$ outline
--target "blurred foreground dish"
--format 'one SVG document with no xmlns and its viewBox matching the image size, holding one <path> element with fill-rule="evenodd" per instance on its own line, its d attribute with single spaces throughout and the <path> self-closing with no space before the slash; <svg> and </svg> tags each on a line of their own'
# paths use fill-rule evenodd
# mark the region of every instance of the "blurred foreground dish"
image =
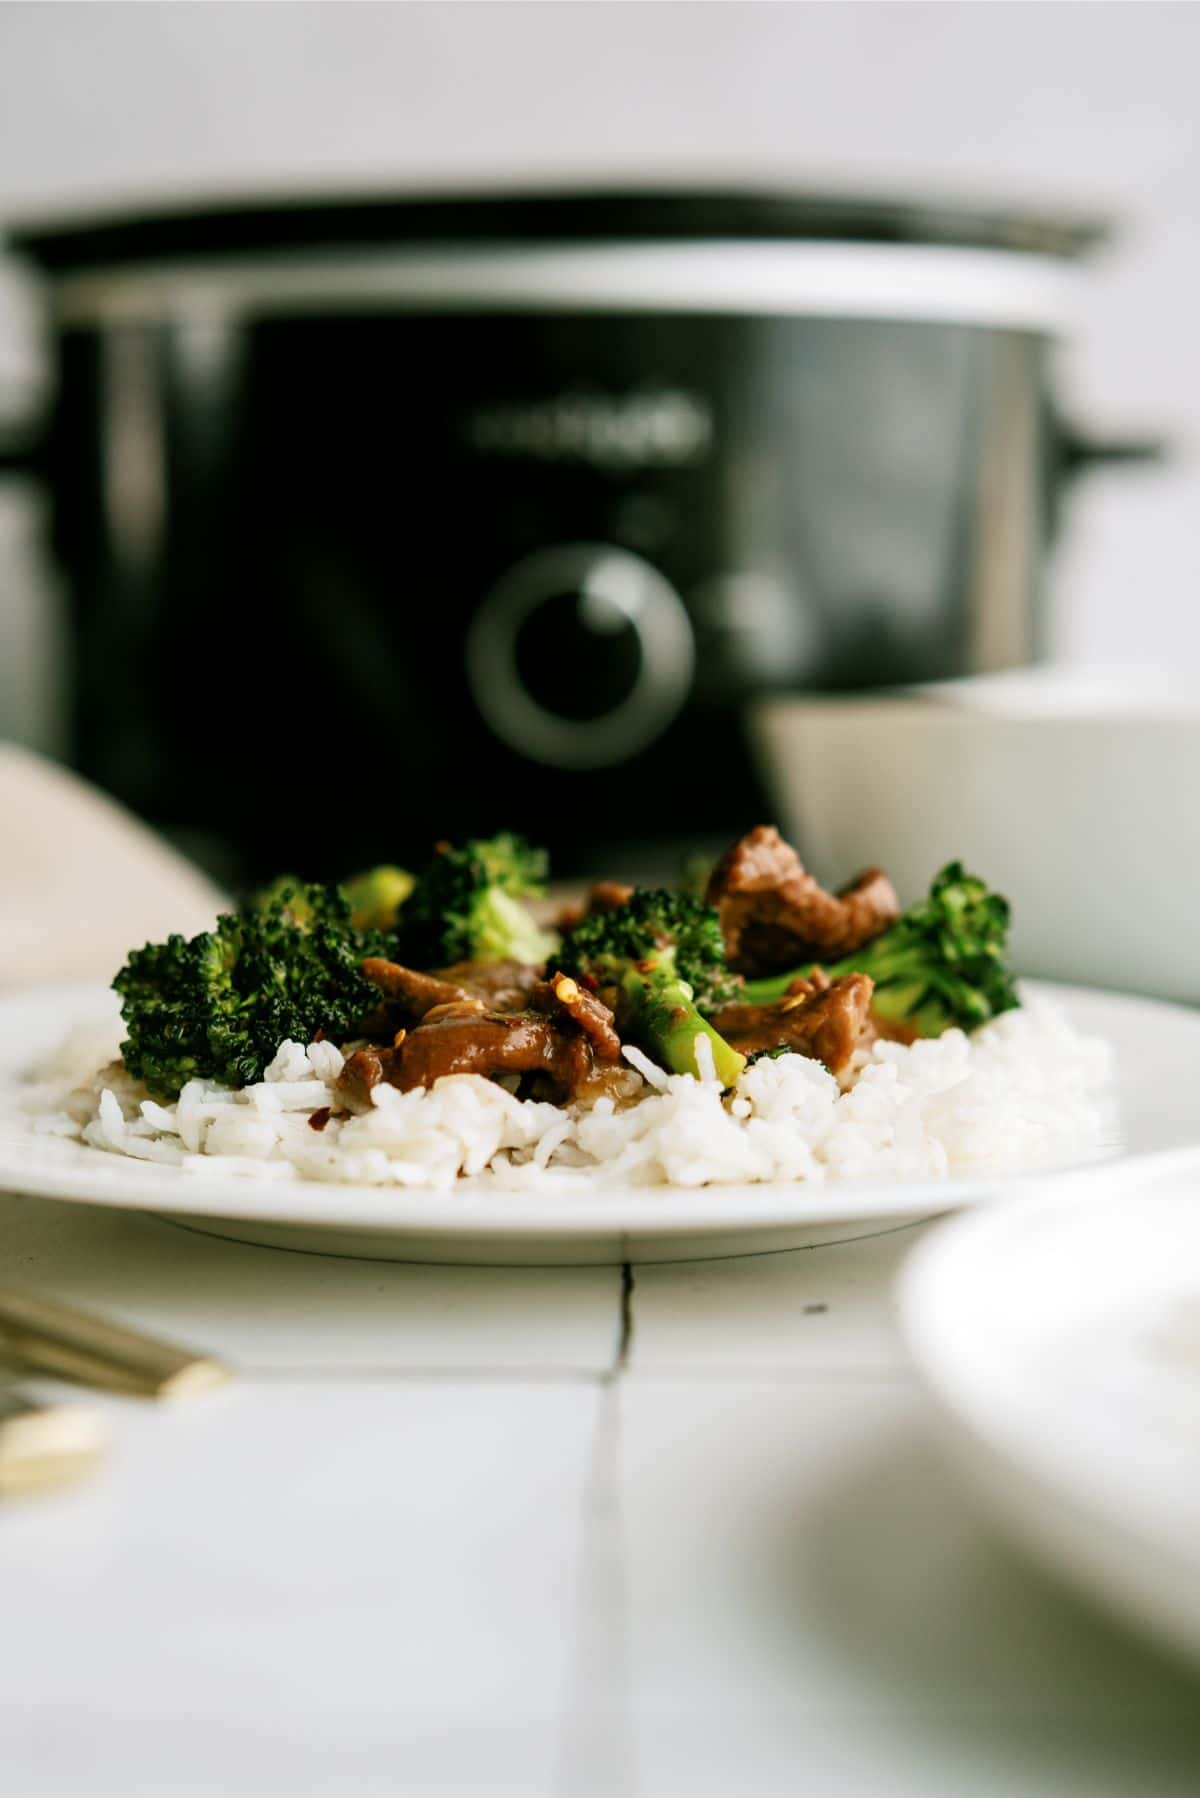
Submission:
<svg viewBox="0 0 1200 1798">
<path fill-rule="evenodd" d="M 178 931 L 189 935 L 210 926 L 224 902 L 222 893 L 188 861 L 121 806 L 87 782 L 29 751 L 0 743 L 0 821 L 4 851 L 0 860 L 0 988 L 92 977 L 108 977 L 135 937 L 141 939 Z"/>
</svg>

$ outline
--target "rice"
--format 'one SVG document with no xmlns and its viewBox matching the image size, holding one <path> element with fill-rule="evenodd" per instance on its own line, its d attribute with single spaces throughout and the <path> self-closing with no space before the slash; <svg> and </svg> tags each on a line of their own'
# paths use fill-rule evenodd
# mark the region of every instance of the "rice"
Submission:
<svg viewBox="0 0 1200 1798">
<path fill-rule="evenodd" d="M 95 1149 L 178 1166 L 185 1175 L 217 1169 L 259 1178 L 302 1178 L 356 1184 L 449 1189 L 463 1176 L 504 1188 L 545 1186 L 550 1173 L 578 1186 L 696 1187 L 721 1183 L 925 1179 L 1049 1165 L 1096 1151 L 1106 1119 L 1112 1056 L 1107 1044 L 1080 1035 L 1053 1002 L 1040 996 L 971 1035 L 957 1031 L 909 1046 L 880 1042 L 861 1058 L 844 1087 L 819 1064 L 795 1054 L 758 1060 L 724 1093 L 708 1065 L 703 1079 L 668 1074 L 631 1046 L 621 1092 L 564 1107 L 517 1098 L 506 1086 L 472 1075 L 449 1076 L 427 1091 L 376 1087 L 369 1112 L 341 1115 L 335 1085 L 344 1059 L 335 1044 L 284 1042 L 259 1083 L 236 1091 L 202 1079 L 188 1082 L 173 1105 L 154 1100 L 116 1061 L 81 1079 L 86 1053 L 78 1041 L 66 1045 L 57 1064 L 43 1068 L 26 1102 L 39 1132 L 76 1136 Z"/>
</svg>

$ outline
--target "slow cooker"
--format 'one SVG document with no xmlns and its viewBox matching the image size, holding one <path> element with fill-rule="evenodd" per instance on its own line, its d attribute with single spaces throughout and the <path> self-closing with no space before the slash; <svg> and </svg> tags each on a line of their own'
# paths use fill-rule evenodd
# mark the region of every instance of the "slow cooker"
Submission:
<svg viewBox="0 0 1200 1798">
<path fill-rule="evenodd" d="M 280 865 L 325 872 L 421 854 L 433 839 L 510 826 L 550 845 L 558 869 L 671 865 L 681 845 L 714 844 L 754 819 L 763 804 L 745 733 L 746 709 L 766 693 L 872 688 L 1036 661 L 1045 637 L 1045 572 L 1063 480 L 1090 456 L 1138 449 L 1085 444 L 1064 426 L 1054 396 L 1051 353 L 1069 322 L 1077 258 L 1102 235 L 1091 221 L 802 195 L 642 193 L 294 202 L 24 227 L 13 241 L 44 275 L 58 376 L 51 420 L 30 449 L 53 491 L 53 543 L 67 578 L 75 645 L 74 745 L 78 766 L 150 819 L 247 877 Z"/>
</svg>

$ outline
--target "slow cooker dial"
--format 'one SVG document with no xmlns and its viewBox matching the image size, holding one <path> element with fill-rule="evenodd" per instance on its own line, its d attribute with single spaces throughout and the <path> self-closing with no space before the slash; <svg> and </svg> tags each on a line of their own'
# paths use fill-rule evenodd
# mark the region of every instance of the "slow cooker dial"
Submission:
<svg viewBox="0 0 1200 1798">
<path fill-rule="evenodd" d="M 695 655 L 691 622 L 676 589 L 649 562 L 621 548 L 575 543 L 535 552 L 507 571 L 485 597 L 469 628 L 466 645 L 467 678 L 481 714 L 499 739 L 530 760 L 565 769 L 599 768 L 626 761 L 657 739 L 679 713 L 690 691 Z"/>
</svg>

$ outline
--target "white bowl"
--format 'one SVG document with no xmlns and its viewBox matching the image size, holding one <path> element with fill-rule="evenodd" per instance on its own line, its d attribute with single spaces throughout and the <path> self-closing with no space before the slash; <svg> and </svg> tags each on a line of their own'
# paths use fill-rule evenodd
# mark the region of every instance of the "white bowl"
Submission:
<svg viewBox="0 0 1200 1798">
<path fill-rule="evenodd" d="M 1060 706 L 1044 681 L 1024 700 L 1018 685 L 961 684 L 938 696 L 776 699 L 758 706 L 751 723 L 781 824 L 815 874 L 836 885 L 871 863 L 886 867 L 906 904 L 916 899 L 943 863 L 959 859 L 1011 899 L 1013 964 L 1020 972 L 1200 1002 L 1200 706 L 1167 691 L 1121 699 L 1074 690 Z"/>
<path fill-rule="evenodd" d="M 945 1444 L 982 1505 L 1047 1567 L 1125 1618 L 1200 1662 L 1200 1489 L 1194 1474 L 1200 1445 L 1194 1399 L 1200 1363 L 1200 1207 L 1195 1163 L 1141 1182 L 1095 1174 L 954 1220 L 926 1237 L 904 1264 L 896 1297 L 910 1364 L 933 1401 Z"/>
</svg>

